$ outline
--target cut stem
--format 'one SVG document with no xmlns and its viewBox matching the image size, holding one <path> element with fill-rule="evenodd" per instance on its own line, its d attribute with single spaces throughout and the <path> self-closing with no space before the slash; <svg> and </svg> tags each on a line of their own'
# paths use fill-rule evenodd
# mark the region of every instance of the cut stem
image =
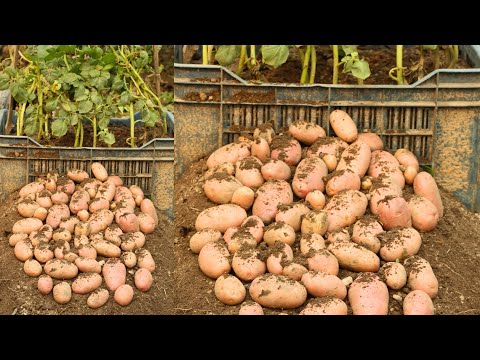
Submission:
<svg viewBox="0 0 480 360">
<path fill-rule="evenodd" d="M 332 83 L 334 84 L 338 84 L 338 80 L 339 60 L 339 49 L 338 45 L 333 45 L 333 76 Z"/>
<path fill-rule="evenodd" d="M 311 62 L 310 77 L 309 82 L 310 84 L 314 84 L 316 71 L 316 53 L 315 46 L 313 45 L 311 45 Z"/>
<path fill-rule="evenodd" d="M 397 73 L 397 77 L 396 75 L 398 85 L 402 85 L 404 84 L 403 71 L 403 45 L 397 45 L 396 48 L 396 61 Z"/>
<path fill-rule="evenodd" d="M 134 124 L 135 126 L 134 111 L 133 104 L 132 102 L 129 106 L 130 125 L 130 139 L 131 147 L 135 147 L 135 143 Z"/>
<path fill-rule="evenodd" d="M 357 78 L 358 84 L 359 85 L 363 85 L 364 84 L 364 80 L 360 78 Z"/>
<path fill-rule="evenodd" d="M 307 80 L 308 76 L 308 72 L 309 64 L 311 49 L 311 45 L 307 45 L 303 66 L 300 83 L 303 84 L 305 84 Z"/>
<path fill-rule="evenodd" d="M 251 64 L 252 66 L 256 65 L 256 49 L 255 45 L 250 45 L 250 52 Z"/>
</svg>

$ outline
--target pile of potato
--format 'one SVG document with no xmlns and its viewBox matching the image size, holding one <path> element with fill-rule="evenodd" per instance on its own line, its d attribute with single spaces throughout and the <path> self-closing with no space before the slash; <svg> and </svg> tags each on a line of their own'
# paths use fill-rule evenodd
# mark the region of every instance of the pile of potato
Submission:
<svg viewBox="0 0 480 360">
<path fill-rule="evenodd" d="M 254 130 L 253 137 L 242 136 L 235 142 L 219 148 L 210 155 L 207 161 L 208 170 L 205 174 L 204 193 L 216 206 L 204 210 L 198 215 L 195 225 L 197 231 L 190 239 L 190 249 L 198 255 L 199 267 L 204 274 L 216 280 L 215 293 L 219 301 L 231 305 L 242 304 L 239 314 L 263 314 L 262 306 L 274 309 L 292 309 L 305 305 L 300 314 L 347 314 L 347 306 L 344 301 L 347 295 L 353 314 L 389 314 L 389 288 L 398 290 L 406 286 L 411 290 L 403 300 L 403 314 L 434 314 L 433 299 L 438 293 L 438 282 L 429 263 L 417 256 L 422 240 L 419 232 L 434 229 L 443 213 L 443 207 L 436 181 L 428 172 L 421 172 L 415 155 L 407 149 L 398 149 L 394 155 L 384 150 L 381 138 L 374 133 L 359 133 L 350 116 L 339 109 L 330 114 L 330 124 L 337 137 L 327 137 L 324 129 L 315 124 L 300 120 L 291 124 L 287 132 L 277 134 L 267 124 Z M 415 195 L 407 202 L 402 195 L 405 184 L 412 185 Z M 340 267 L 356 273 L 343 279 L 338 277 Z M 244 302 L 247 290 L 254 301 Z"/>
<path fill-rule="evenodd" d="M 40 293 L 46 295 L 53 291 L 53 299 L 61 305 L 69 302 L 73 292 L 77 294 L 90 294 L 86 304 L 93 309 L 103 306 L 110 297 L 109 291 L 114 292 L 114 300 L 123 307 L 131 303 L 135 291 L 126 281 L 127 269 L 136 269 L 134 276 L 134 286 L 144 293 L 152 287 L 155 263 L 149 251 L 143 248 L 146 240 L 146 234 L 151 234 L 158 223 L 158 217 L 152 201 L 144 197 L 142 189 L 135 185 L 124 187 L 122 179 L 117 176 L 109 176 L 103 165 L 99 163 L 92 163 L 91 168 L 94 178 L 90 178 L 86 171 L 70 169 L 64 177 L 55 172 L 50 172 L 46 179 L 42 178 L 23 187 L 19 192 L 18 213 L 24 218 L 15 223 L 9 241 L 18 260 L 24 262 L 24 270 L 27 275 L 38 278 L 38 289 Z M 101 287 L 104 280 L 107 289 Z"/>
</svg>

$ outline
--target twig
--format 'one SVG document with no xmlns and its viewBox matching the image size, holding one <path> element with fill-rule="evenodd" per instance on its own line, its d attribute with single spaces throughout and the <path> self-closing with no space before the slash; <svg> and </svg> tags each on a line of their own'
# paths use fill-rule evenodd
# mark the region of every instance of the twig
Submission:
<svg viewBox="0 0 480 360">
<path fill-rule="evenodd" d="M 476 311 L 479 309 L 469 309 L 464 311 L 463 311 L 453 314 L 456 315 L 457 315 L 465 313 L 472 311 Z"/>
<path fill-rule="evenodd" d="M 167 293 L 165 288 L 162 288 L 165 294 L 165 298 L 167 299 L 168 298 Z"/>
<path fill-rule="evenodd" d="M 66 306 L 68 307 L 63 308 L 59 313 L 60 314 L 61 314 L 67 309 L 71 307 Z"/>
<path fill-rule="evenodd" d="M 189 311 L 194 310 L 191 308 L 187 309 L 181 308 L 174 308 L 174 310 Z"/>
<path fill-rule="evenodd" d="M 210 303 L 207 297 L 204 298 L 206 299 L 208 304 L 210 305 Z"/>
<path fill-rule="evenodd" d="M 446 264 L 442 262 L 439 262 L 444 265 L 450 270 L 454 273 L 461 277 L 462 279 L 466 280 L 462 275 L 458 273 L 453 270 Z"/>
<path fill-rule="evenodd" d="M 16 308 L 15 308 L 11 315 L 15 315 L 16 314 L 18 309 Z"/>
</svg>

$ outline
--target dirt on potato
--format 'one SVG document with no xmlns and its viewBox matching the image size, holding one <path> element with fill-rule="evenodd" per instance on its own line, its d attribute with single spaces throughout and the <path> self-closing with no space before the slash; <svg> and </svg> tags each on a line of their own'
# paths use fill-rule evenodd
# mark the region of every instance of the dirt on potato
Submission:
<svg viewBox="0 0 480 360">
<path fill-rule="evenodd" d="M 454 314 L 463 315 L 480 314 L 480 279 L 476 275 L 480 266 L 480 214 L 471 212 L 454 197 L 439 187 L 446 213 L 432 232 L 420 232 L 422 237 L 422 247 L 417 255 L 429 261 L 439 282 L 439 292 L 433 303 L 435 307 L 435 314 Z M 201 211 L 215 205 L 205 197 L 202 187 L 204 174 L 207 169 L 205 158 L 195 164 L 186 171 L 183 177 L 175 183 L 175 241 L 174 249 L 177 265 L 175 273 L 177 300 L 174 310 L 176 314 L 238 314 L 241 305 L 233 306 L 224 305 L 216 299 L 214 292 L 215 280 L 209 278 L 201 272 L 198 266 L 197 255 L 193 254 L 189 248 L 190 237 L 195 233 L 195 219 Z M 390 290 L 389 315 L 402 315 L 402 303 L 396 299 L 405 298 L 410 289 L 404 288 L 399 290 Z M 265 314 L 277 314 L 282 313 L 297 314 L 307 305 L 308 299 L 302 307 L 291 310 L 275 310 L 264 308 Z M 358 274 L 341 268 L 338 275 L 342 279 L 350 275 L 354 281 Z M 411 186 L 406 185 L 404 192 L 405 197 L 411 196 L 413 190 Z M 299 252 L 298 238 L 292 247 L 296 259 Z M 247 291 L 246 301 L 251 300 L 248 291 L 249 284 L 245 284 Z M 346 297 L 346 301 L 350 314 L 353 313 Z M 353 225 L 347 228 L 351 234 Z M 370 215 L 369 208 L 366 215 Z"/>
</svg>

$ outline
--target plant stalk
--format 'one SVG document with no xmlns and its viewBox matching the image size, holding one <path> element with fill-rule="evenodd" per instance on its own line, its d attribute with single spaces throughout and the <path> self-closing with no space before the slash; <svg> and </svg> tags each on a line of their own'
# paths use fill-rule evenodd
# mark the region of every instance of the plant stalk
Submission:
<svg viewBox="0 0 480 360">
<path fill-rule="evenodd" d="M 84 122 L 80 121 L 80 142 L 79 146 L 82 147 L 83 147 L 84 133 L 83 123 Z"/>
<path fill-rule="evenodd" d="M 396 75 L 398 85 L 402 85 L 404 84 L 403 71 L 403 45 L 397 45 L 396 48 L 396 61 L 397 73 L 397 77 Z"/>
<path fill-rule="evenodd" d="M 311 62 L 310 77 L 309 82 L 310 84 L 314 84 L 315 80 L 316 70 L 316 53 L 315 46 L 313 45 L 311 45 Z"/>
<path fill-rule="evenodd" d="M 135 140 L 134 127 L 135 123 L 134 114 L 133 104 L 132 102 L 129 106 L 130 125 L 130 139 L 131 147 L 135 147 Z"/>
<path fill-rule="evenodd" d="M 301 64 L 303 65 L 304 60 L 305 56 L 305 54 L 302 48 L 298 47 L 297 50 L 298 48 L 299 57 L 300 55 Z"/>
<path fill-rule="evenodd" d="M 338 80 L 339 62 L 339 49 L 338 45 L 333 45 L 333 76 L 332 83 L 334 84 L 338 84 Z"/>
<path fill-rule="evenodd" d="M 458 49 L 458 45 L 449 45 L 450 61 L 448 68 L 455 68 L 458 60 L 459 51 Z"/>
<path fill-rule="evenodd" d="M 250 45 L 250 50 L 251 64 L 253 67 L 256 63 L 256 49 L 255 45 Z"/>
<path fill-rule="evenodd" d="M 97 124 L 96 117 L 94 114 L 93 119 L 93 146 L 95 149 L 97 142 Z"/>
<path fill-rule="evenodd" d="M 74 147 L 78 147 L 79 143 L 80 131 L 80 121 L 77 125 L 76 131 L 75 134 L 75 138 Z"/>
<path fill-rule="evenodd" d="M 208 58 L 208 62 L 209 64 L 213 64 L 214 63 L 213 54 L 214 45 L 208 45 L 207 48 Z"/>
<path fill-rule="evenodd" d="M 358 84 L 359 85 L 363 85 L 364 84 L 364 80 L 360 78 L 357 78 Z"/>
<path fill-rule="evenodd" d="M 309 63 L 311 50 L 311 45 L 307 45 L 303 66 L 300 83 L 303 84 L 305 84 L 307 80 L 308 74 Z"/>
<path fill-rule="evenodd" d="M 21 103 L 23 104 L 18 104 L 20 105 L 18 117 L 17 122 L 17 136 L 21 136 L 23 132 L 23 123 L 24 115 L 27 104 L 28 103 Z"/>
<path fill-rule="evenodd" d="M 202 45 L 202 61 L 203 65 L 208 65 L 208 45 Z"/>
<path fill-rule="evenodd" d="M 239 62 L 236 74 L 239 75 L 241 74 L 243 70 L 245 65 L 245 61 L 247 56 L 247 46 L 245 45 L 241 45 L 241 49 Z"/>
</svg>

